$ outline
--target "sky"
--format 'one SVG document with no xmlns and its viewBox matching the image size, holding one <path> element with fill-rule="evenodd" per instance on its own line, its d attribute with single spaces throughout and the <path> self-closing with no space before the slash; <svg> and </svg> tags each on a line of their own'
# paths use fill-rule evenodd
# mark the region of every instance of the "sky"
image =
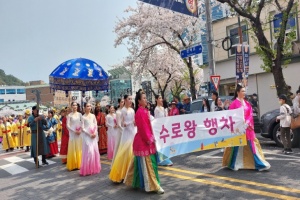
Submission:
<svg viewBox="0 0 300 200">
<path fill-rule="evenodd" d="M 50 73 L 59 65 L 67 60 L 80 57 L 90 59 L 102 66 L 105 71 L 109 70 L 112 65 L 120 63 L 129 54 L 125 46 L 114 47 L 114 42 L 116 35 L 113 31 L 118 19 L 126 16 L 125 10 L 128 6 L 135 7 L 137 0 L 120 0 L 116 1 L 108 0 L 0 0 L 0 69 L 4 70 L 6 74 L 11 74 L 26 82 L 34 80 L 42 80 L 48 83 Z"/>
</svg>

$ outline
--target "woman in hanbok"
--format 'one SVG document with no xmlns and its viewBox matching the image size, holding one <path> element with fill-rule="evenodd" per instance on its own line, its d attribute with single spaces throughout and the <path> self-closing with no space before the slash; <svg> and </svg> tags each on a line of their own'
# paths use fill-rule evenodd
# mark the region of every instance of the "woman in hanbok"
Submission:
<svg viewBox="0 0 300 200">
<path fill-rule="evenodd" d="M 156 153 L 155 139 L 152 130 L 150 120 L 150 112 L 146 109 L 147 101 L 146 96 L 144 92 L 138 92 L 136 96 L 136 105 L 139 106 L 135 116 L 136 126 L 137 124 L 137 133 L 134 138 L 133 146 L 134 158 L 129 167 L 127 175 L 124 181 L 125 184 L 133 187 L 134 188 L 139 188 L 143 189 L 147 192 L 154 191 L 159 194 L 163 194 L 164 190 L 160 186 L 160 179 L 159 179 L 157 162 Z"/>
<path fill-rule="evenodd" d="M 105 115 L 101 110 L 100 104 L 97 104 L 96 108 L 95 109 L 95 114 L 97 122 L 98 128 L 99 140 L 98 145 L 100 154 L 103 154 L 107 153 L 107 135 L 106 122 Z"/>
<path fill-rule="evenodd" d="M 72 106 L 72 111 L 67 117 L 67 128 L 69 132 L 68 155 L 67 153 L 67 164 L 66 166 L 69 171 L 77 169 L 80 169 L 81 164 L 82 150 L 82 139 L 81 135 L 82 129 L 82 114 L 77 111 L 77 104 L 78 103 L 74 102 L 70 105 Z"/>
<path fill-rule="evenodd" d="M 111 170 L 109 176 L 109 177 L 111 181 L 119 183 L 123 181 L 125 177 L 130 163 L 133 158 L 133 154 L 132 145 L 135 133 L 135 118 L 134 120 L 135 113 L 131 106 L 132 104 L 132 97 L 128 95 L 124 95 L 125 106 L 122 108 L 121 113 L 121 123 L 123 128 L 123 132 L 121 138 L 120 145 L 113 164 L 111 167 Z"/>
<path fill-rule="evenodd" d="M 47 133 L 47 141 L 49 146 L 50 152 L 47 156 L 49 158 L 56 156 L 57 153 L 58 155 L 58 146 L 56 138 L 57 125 L 57 121 L 53 116 L 54 114 L 52 110 L 48 112 L 47 125 L 47 129 L 49 129 L 49 131 Z"/>
<path fill-rule="evenodd" d="M 69 115 L 71 111 L 68 107 L 67 109 L 63 109 L 61 112 L 62 120 L 61 118 L 62 124 L 61 122 L 62 128 L 62 136 L 61 140 L 60 155 L 61 159 L 63 164 L 66 164 L 67 162 L 68 143 L 69 141 L 69 132 L 67 128 L 67 121 L 68 113 Z"/>
<path fill-rule="evenodd" d="M 154 118 L 159 118 L 166 117 L 168 116 L 168 112 L 163 106 L 163 100 L 162 96 L 158 95 L 157 94 L 155 98 L 156 102 L 156 106 L 154 112 Z M 171 160 L 169 159 L 167 159 L 159 163 L 158 164 L 158 165 L 163 166 L 172 166 L 173 164 Z"/>
<path fill-rule="evenodd" d="M 122 98 L 123 99 L 118 99 L 118 104 L 119 104 L 118 108 L 116 112 L 116 118 L 118 127 L 117 128 L 117 133 L 115 146 L 113 158 L 111 163 L 111 167 L 113 165 L 115 158 L 119 148 L 121 138 L 123 130 L 123 128 L 121 124 L 121 111 L 124 106 L 124 99 Z"/>
<path fill-rule="evenodd" d="M 109 111 L 109 113 L 106 117 L 106 125 L 108 129 L 107 131 L 108 141 L 107 148 L 108 146 L 107 153 L 107 158 L 108 160 L 112 160 L 114 155 L 114 152 L 117 140 L 118 130 L 118 126 L 115 111 L 114 106 L 110 106 Z"/>
<path fill-rule="evenodd" d="M 250 103 L 245 100 L 245 88 L 238 84 L 236 90 L 235 95 L 235 99 L 230 105 L 229 109 L 235 109 L 243 107 L 244 111 L 244 117 L 246 129 L 246 133 L 247 145 L 245 146 L 229 147 L 225 148 L 223 159 L 223 167 L 227 167 L 231 169 L 236 171 L 240 169 L 254 169 L 260 171 L 266 170 L 270 169 L 270 165 L 265 159 L 259 142 L 255 135 L 254 129 L 253 114 L 252 107 Z"/>
<path fill-rule="evenodd" d="M 98 146 L 98 139 L 99 141 L 97 123 L 95 115 L 91 113 L 91 105 L 90 103 L 86 103 L 84 107 L 85 111 L 85 113 L 82 117 L 82 140 L 83 138 L 82 145 L 82 158 L 80 170 L 80 175 L 83 176 L 95 174 L 99 173 L 101 169 L 100 160 L 100 156 Z"/>
</svg>

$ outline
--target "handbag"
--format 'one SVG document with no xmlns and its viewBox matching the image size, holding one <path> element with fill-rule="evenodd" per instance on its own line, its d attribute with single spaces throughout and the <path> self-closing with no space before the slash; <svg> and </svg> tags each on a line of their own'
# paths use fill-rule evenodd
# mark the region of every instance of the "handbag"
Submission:
<svg viewBox="0 0 300 200">
<path fill-rule="evenodd" d="M 294 118 L 293 116 L 291 119 L 291 124 L 290 128 L 293 129 L 299 128 L 300 126 L 300 117 L 298 114 L 298 116 Z"/>
</svg>

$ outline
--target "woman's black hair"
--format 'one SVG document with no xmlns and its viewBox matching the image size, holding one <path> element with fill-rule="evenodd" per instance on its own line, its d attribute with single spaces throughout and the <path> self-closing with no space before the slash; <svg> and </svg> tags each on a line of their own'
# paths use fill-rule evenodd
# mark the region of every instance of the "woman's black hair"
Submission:
<svg viewBox="0 0 300 200">
<path fill-rule="evenodd" d="M 135 103 L 135 112 L 137 112 L 139 103 L 138 104 L 138 100 L 141 100 L 142 96 L 142 94 L 145 94 L 142 89 L 139 89 L 137 93 L 136 92 Z"/>
<path fill-rule="evenodd" d="M 131 95 L 126 94 L 124 96 L 124 100 L 125 100 Z"/>
<path fill-rule="evenodd" d="M 74 106 L 72 105 L 76 103 L 77 105 L 78 106 L 79 106 L 77 102 L 73 102 L 72 101 L 71 106 Z"/>
<path fill-rule="evenodd" d="M 237 84 L 236 90 L 235 91 L 234 98 L 235 100 L 238 96 L 238 92 L 240 92 L 242 88 L 243 88 L 245 87 L 240 84 Z"/>
<path fill-rule="evenodd" d="M 159 97 L 163 97 L 160 95 L 155 95 L 155 108 L 157 105 L 157 101 Z"/>
<path fill-rule="evenodd" d="M 207 108 L 207 111 L 210 112 L 210 107 L 209 102 L 207 98 L 205 98 L 204 97 L 203 102 L 204 100 Z M 202 104 L 201 112 L 202 111 L 204 111 L 204 104 Z"/>
<path fill-rule="evenodd" d="M 214 91 L 211 93 L 216 96 L 216 98 L 214 102 L 217 107 L 217 103 L 219 96 L 218 92 Z"/>
<path fill-rule="evenodd" d="M 54 114 L 53 110 L 49 110 L 51 111 L 48 111 L 48 115 L 50 113 L 52 116 L 53 118 Z"/>
</svg>

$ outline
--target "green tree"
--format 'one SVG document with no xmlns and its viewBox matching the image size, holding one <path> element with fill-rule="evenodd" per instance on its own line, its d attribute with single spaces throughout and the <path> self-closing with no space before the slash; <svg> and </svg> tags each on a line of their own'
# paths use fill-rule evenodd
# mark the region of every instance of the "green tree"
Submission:
<svg viewBox="0 0 300 200">
<path fill-rule="evenodd" d="M 228 4 L 237 14 L 245 18 L 249 23 L 251 27 L 251 31 L 253 32 L 253 38 L 256 44 L 255 48 L 257 53 L 263 61 L 262 69 L 267 72 L 271 72 L 273 75 L 278 95 L 282 94 L 286 94 L 290 99 L 290 94 L 288 91 L 288 87 L 285 80 L 283 75 L 282 68 L 286 66 L 290 62 L 291 54 L 290 50 L 291 46 L 291 38 L 295 36 L 287 34 L 286 35 L 286 31 L 289 17 L 292 15 L 294 10 L 298 5 L 294 0 L 288 0 L 284 1 L 276 0 L 270 0 L 268 1 L 264 0 L 256 1 L 248 0 L 244 1 L 238 0 L 216 0 L 219 2 Z M 278 13 L 282 13 L 281 25 L 275 37 L 277 45 L 275 49 L 273 49 L 273 42 L 268 40 L 266 34 L 269 34 L 270 32 L 266 30 L 266 26 L 270 26 L 266 21 L 262 11 L 269 7 L 274 7 L 274 11 Z M 273 20 L 273 18 L 271 15 L 266 17 Z"/>
</svg>

